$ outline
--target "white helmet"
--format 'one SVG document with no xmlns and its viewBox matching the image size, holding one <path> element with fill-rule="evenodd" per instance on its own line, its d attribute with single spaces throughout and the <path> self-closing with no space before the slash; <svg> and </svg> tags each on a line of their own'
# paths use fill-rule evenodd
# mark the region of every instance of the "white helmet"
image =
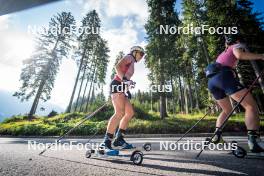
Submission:
<svg viewBox="0 0 264 176">
<path fill-rule="evenodd" d="M 145 53 L 144 49 L 142 47 L 138 46 L 134 46 L 130 49 L 130 53 L 134 53 L 132 52 L 137 51 L 144 53 Z"/>
</svg>

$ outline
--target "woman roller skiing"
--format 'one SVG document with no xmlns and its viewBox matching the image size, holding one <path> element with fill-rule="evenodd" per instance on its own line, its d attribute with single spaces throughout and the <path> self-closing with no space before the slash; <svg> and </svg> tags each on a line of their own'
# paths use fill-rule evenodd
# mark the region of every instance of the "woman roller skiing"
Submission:
<svg viewBox="0 0 264 176">
<path fill-rule="evenodd" d="M 229 97 L 233 99 L 238 102 L 245 94 L 248 89 L 241 85 L 236 74 L 234 70 L 236 67 L 239 60 L 264 60 L 264 55 L 252 53 L 247 50 L 245 45 L 241 41 L 241 36 L 237 34 L 238 35 L 229 35 L 225 36 L 225 44 L 226 48 L 217 58 L 215 63 L 207 67 L 207 77 L 209 77 L 208 88 L 216 100 L 222 111 L 218 117 L 216 123 L 216 134 L 212 141 L 212 142 L 217 143 L 222 141 L 222 131 L 218 130 L 221 126 L 229 113 L 232 111 L 232 106 L 230 102 Z M 256 102 L 250 92 L 241 103 L 245 110 L 245 123 L 247 128 L 248 134 L 248 145 L 250 150 L 257 153 L 264 151 L 264 143 L 260 139 L 260 122 L 259 115 Z M 211 71 L 216 70 L 218 71 Z"/>
<path fill-rule="evenodd" d="M 104 147 L 108 154 L 109 155 L 114 155 L 119 151 L 112 149 L 112 140 L 114 146 L 124 149 L 130 149 L 135 147 L 131 144 L 127 143 L 124 138 L 125 133 L 129 122 L 134 115 L 134 111 L 132 106 L 129 100 L 131 98 L 131 94 L 127 88 L 133 84 L 133 81 L 131 81 L 131 77 L 133 76 L 134 72 L 134 64 L 138 62 L 143 58 L 144 54 L 144 49 L 139 46 L 135 46 L 131 48 L 131 49 L 129 54 L 125 56 L 119 61 L 115 67 L 116 74 L 110 85 L 110 92 L 113 106 L 115 111 L 113 115 L 110 119 L 108 123 L 107 130 L 103 142 L 100 147 Z M 115 136 L 114 142 L 113 141 L 115 130 L 119 127 Z"/>
</svg>

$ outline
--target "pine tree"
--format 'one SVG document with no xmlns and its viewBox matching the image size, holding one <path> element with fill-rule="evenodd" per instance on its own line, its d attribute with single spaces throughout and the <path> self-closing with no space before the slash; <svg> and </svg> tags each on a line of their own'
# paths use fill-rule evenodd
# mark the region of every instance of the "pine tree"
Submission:
<svg viewBox="0 0 264 176">
<path fill-rule="evenodd" d="M 94 66 L 91 71 L 92 75 L 90 80 L 90 86 L 88 94 L 85 108 L 85 112 L 89 111 L 88 110 L 91 92 L 93 87 L 96 85 L 105 84 L 105 78 L 107 70 L 107 65 L 109 61 L 109 54 L 108 56 L 109 50 L 107 46 L 107 41 L 106 41 L 100 37 L 99 37 L 96 42 L 94 50 Z"/>
<path fill-rule="evenodd" d="M 46 101 L 50 99 L 50 94 L 52 89 L 54 85 L 55 78 L 59 69 L 60 63 L 63 57 L 67 56 L 68 53 L 71 48 L 71 42 L 73 39 L 73 33 L 69 31 L 71 25 L 74 25 L 75 23 L 74 17 L 72 16 L 70 12 L 63 12 L 52 17 L 47 30 L 47 34 L 41 34 L 38 38 L 37 48 L 33 55 L 28 59 L 24 61 L 24 67 L 20 76 L 20 80 L 22 81 L 22 85 L 19 91 L 15 92 L 14 96 L 17 96 L 21 101 L 28 100 L 32 97 L 35 96 L 31 109 L 28 115 L 30 120 L 35 113 L 40 100 Z"/>
<path fill-rule="evenodd" d="M 178 26 L 179 22 L 177 14 L 174 10 L 175 4 L 175 0 L 160 1 L 158 0 L 146 0 L 149 7 L 150 16 L 145 27 L 148 36 L 147 37 L 148 44 L 146 48 L 148 57 L 145 61 L 148 68 L 150 68 L 153 73 L 155 81 L 161 86 L 165 85 L 166 81 L 170 80 L 166 76 L 165 72 L 168 61 L 171 56 L 171 52 L 172 52 L 171 48 L 175 43 L 177 35 L 173 34 L 159 34 L 160 25 L 167 25 L 171 27 L 174 26 Z M 167 115 L 166 108 L 166 101 L 165 103 L 166 96 L 165 92 L 160 92 L 160 116 L 163 120 Z"/>
<path fill-rule="evenodd" d="M 70 112 L 72 107 L 72 105 L 74 98 L 78 82 L 79 81 L 81 72 L 86 72 L 89 76 L 90 72 L 89 74 L 90 70 L 86 71 L 87 68 L 94 63 L 93 59 L 91 59 L 94 52 L 93 50 L 94 50 L 97 40 L 99 37 L 99 35 L 101 24 L 100 18 L 95 10 L 91 10 L 93 11 L 88 12 L 84 18 L 82 19 L 82 23 L 81 27 L 84 28 L 88 28 L 92 30 L 87 32 L 90 32 L 88 33 L 84 30 L 82 34 L 78 37 L 77 41 L 79 46 L 77 51 L 75 53 L 76 60 L 79 67 L 75 81 L 75 82 L 68 106 L 66 112 Z M 78 92 L 81 92 L 82 86 L 80 86 Z M 78 93 L 77 101 L 78 100 L 79 100 L 80 93 Z M 78 107 L 78 102 L 76 102 L 76 103 Z M 97 32 L 92 32 L 95 31 Z"/>
</svg>

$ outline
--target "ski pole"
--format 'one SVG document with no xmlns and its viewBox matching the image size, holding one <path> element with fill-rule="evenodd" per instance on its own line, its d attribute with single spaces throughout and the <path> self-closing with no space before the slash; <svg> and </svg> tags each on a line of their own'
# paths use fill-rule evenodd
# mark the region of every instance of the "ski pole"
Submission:
<svg viewBox="0 0 264 176">
<path fill-rule="evenodd" d="M 185 137 L 197 124 L 201 121 L 209 114 L 209 110 L 211 110 L 211 108 L 209 108 L 206 114 L 201 118 L 190 128 L 185 132 L 186 133 L 182 135 L 175 143 L 177 143 Z"/>
<path fill-rule="evenodd" d="M 211 143 L 213 138 L 215 137 L 218 132 L 218 131 L 222 131 L 226 124 L 228 120 L 231 116 L 233 113 L 238 107 L 248 94 L 251 91 L 258 80 L 260 78 L 264 75 L 264 70 L 262 70 L 262 71 L 258 76 L 253 82 L 250 86 L 246 92 L 240 100 L 232 110 L 227 116 L 227 118 L 226 118 L 221 126 L 222 127 L 220 127 L 215 131 L 213 135 L 208 142 L 209 145 Z M 196 158 L 200 158 L 199 157 L 206 148 L 207 144 L 205 147 L 201 149 L 199 153 L 197 154 Z"/>
<path fill-rule="evenodd" d="M 59 137 L 56 141 L 56 142 L 51 144 L 41 152 L 38 154 L 41 155 L 54 145 L 60 142 L 60 140 L 64 138 L 65 136 L 69 134 L 75 129 L 85 122 L 86 121 L 94 116 L 104 108 L 107 106 L 108 102 L 107 102 L 104 104 L 96 110 L 90 114 L 85 117 L 82 121 L 77 124 L 72 128 L 60 136 Z"/>
</svg>

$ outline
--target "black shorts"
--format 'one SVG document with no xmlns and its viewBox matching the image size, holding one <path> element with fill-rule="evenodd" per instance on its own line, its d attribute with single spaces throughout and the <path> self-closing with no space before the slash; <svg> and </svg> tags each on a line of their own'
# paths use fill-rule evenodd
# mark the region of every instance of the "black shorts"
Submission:
<svg viewBox="0 0 264 176">
<path fill-rule="evenodd" d="M 124 93 L 125 96 L 129 99 L 133 98 L 132 97 L 131 93 L 129 92 L 131 91 L 126 91 L 126 86 L 128 85 L 126 85 L 122 82 L 116 80 L 112 80 L 112 82 L 110 84 L 110 95 L 116 93 Z"/>
<path fill-rule="evenodd" d="M 216 100 L 219 100 L 225 98 L 228 94 L 228 96 L 233 94 L 245 88 L 239 81 L 234 71 L 230 70 L 223 70 L 221 71 L 209 79 L 208 84 L 208 88 Z"/>
<path fill-rule="evenodd" d="M 110 84 L 110 94 L 117 93 L 124 93 L 125 91 L 125 85 L 121 82 L 117 80 L 112 80 L 112 82 Z"/>
</svg>

